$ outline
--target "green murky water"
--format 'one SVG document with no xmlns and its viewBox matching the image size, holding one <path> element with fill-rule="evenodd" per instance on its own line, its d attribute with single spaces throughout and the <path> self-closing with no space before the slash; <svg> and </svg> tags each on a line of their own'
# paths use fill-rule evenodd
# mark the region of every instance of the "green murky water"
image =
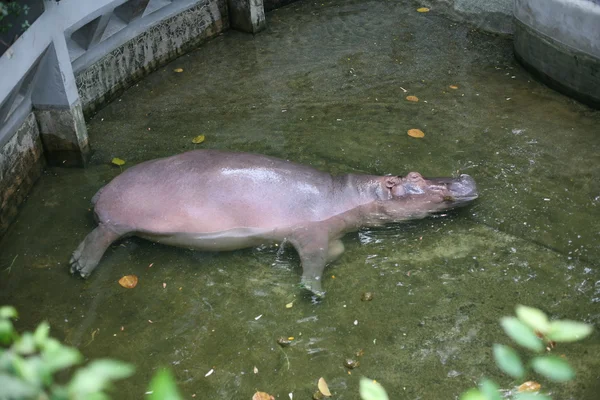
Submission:
<svg viewBox="0 0 600 400">
<path fill-rule="evenodd" d="M 484 375 L 494 378 L 507 390 L 517 383 L 499 374 L 491 358 L 491 343 L 507 341 L 496 323 L 519 303 L 539 307 L 554 317 L 600 323 L 600 114 L 537 84 L 513 59 L 510 41 L 479 33 L 434 13 L 417 14 L 409 1 L 341 1 L 301 2 L 268 14 L 268 30 L 254 37 L 230 31 L 147 78 L 88 121 L 94 153 L 92 166 L 85 170 L 49 169 L 37 184 L 14 226 L 0 243 L 0 268 L 0 290 L 0 303 L 14 304 L 21 312 L 20 329 L 31 329 L 43 318 L 50 322 L 54 335 L 79 348 L 90 358 L 109 356 L 136 363 L 139 372 L 133 378 L 119 384 L 117 398 L 141 398 L 151 376 L 159 366 L 171 366 L 184 396 L 206 399 L 250 399 L 257 388 L 282 398 L 309 399 L 319 377 L 325 377 L 336 399 L 358 399 L 358 379 L 364 375 L 382 382 L 394 399 L 452 399 Z M 127 165 L 200 147 L 258 152 L 301 162 L 335 173 L 352 172 L 403 174 L 413 169 L 431 177 L 466 172 L 476 178 L 482 195 L 477 205 L 448 216 L 345 237 L 346 253 L 325 271 L 326 300 L 316 306 L 296 289 L 301 269 L 293 249 L 251 249 L 227 253 L 201 253 L 163 246 L 132 238 L 111 247 L 94 275 L 86 282 L 68 275 L 68 256 L 93 226 L 88 199 L 120 170 L 107 164 L 114 156 L 126 159 Z M 544 386 L 561 399 L 592 399 L 600 392 L 600 335 L 597 331 L 588 341 L 557 348 L 579 370 L 574 383 Z M 116 281 L 125 274 L 139 275 L 139 285 L 133 290 L 122 289 Z M 342 362 L 364 348 L 359 367 L 348 374 Z M 419 140 L 405 135 L 408 128 L 421 128 L 427 136 Z M 275 340 L 293 335 L 293 345 L 281 350 Z M 360 302 L 363 291 L 376 293 L 372 302 Z M 197 147 L 190 138 L 206 134 L 206 142 Z M 419 103 L 405 101 L 406 95 L 417 95 Z"/>
</svg>

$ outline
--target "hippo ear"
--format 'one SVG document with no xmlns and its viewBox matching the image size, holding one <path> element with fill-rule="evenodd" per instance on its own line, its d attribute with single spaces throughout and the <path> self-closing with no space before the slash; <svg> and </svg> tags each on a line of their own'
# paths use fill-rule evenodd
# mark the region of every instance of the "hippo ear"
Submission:
<svg viewBox="0 0 600 400">
<path fill-rule="evenodd" d="M 385 179 L 385 183 L 386 187 L 390 189 L 396 186 L 401 183 L 401 178 L 397 176 L 386 176 Z"/>
</svg>

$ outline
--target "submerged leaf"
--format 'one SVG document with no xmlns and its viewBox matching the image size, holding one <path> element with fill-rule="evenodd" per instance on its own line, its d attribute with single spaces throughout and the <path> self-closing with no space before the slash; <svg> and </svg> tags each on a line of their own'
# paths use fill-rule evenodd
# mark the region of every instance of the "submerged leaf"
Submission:
<svg viewBox="0 0 600 400">
<path fill-rule="evenodd" d="M 184 71 L 183 70 L 182 68 L 177 68 L 173 70 L 175 71 L 174 72 L 180 73 Z"/>
<path fill-rule="evenodd" d="M 331 395 L 331 393 L 326 382 L 322 376 L 318 381 L 318 388 L 321 393 L 325 396 L 330 397 Z"/>
<path fill-rule="evenodd" d="M 455 90 L 459 89 L 458 88 L 458 86 L 454 85 L 450 85 L 449 88 Z"/>
<path fill-rule="evenodd" d="M 265 392 L 257 392 L 253 395 L 252 400 L 275 400 L 275 398 L 271 395 Z"/>
<path fill-rule="evenodd" d="M 422 138 L 425 136 L 424 132 L 419 129 L 411 129 L 407 131 L 408 135 L 414 138 Z"/>
<path fill-rule="evenodd" d="M 416 11 L 420 13 L 426 13 L 430 11 L 430 9 L 426 7 L 421 7 L 416 10 Z"/>
<path fill-rule="evenodd" d="M 121 166 L 125 164 L 125 161 L 119 158 L 114 157 L 111 161 L 112 164 L 119 166 Z"/>
<path fill-rule="evenodd" d="M 138 281 L 138 277 L 135 275 L 126 275 L 128 276 L 123 276 L 119 281 L 119 283 L 122 287 L 127 288 L 133 288 L 137 285 Z"/>
<path fill-rule="evenodd" d="M 528 381 L 518 386 L 517 390 L 520 392 L 536 392 L 540 390 L 541 386 L 538 382 L 532 381 Z"/>
<path fill-rule="evenodd" d="M 407 96 L 406 99 L 408 101 L 414 102 L 418 102 L 419 101 L 418 97 L 410 95 L 411 96 Z"/>
<path fill-rule="evenodd" d="M 199 144 L 205 141 L 205 136 L 203 135 L 198 135 L 192 139 L 192 143 L 197 144 Z"/>
</svg>

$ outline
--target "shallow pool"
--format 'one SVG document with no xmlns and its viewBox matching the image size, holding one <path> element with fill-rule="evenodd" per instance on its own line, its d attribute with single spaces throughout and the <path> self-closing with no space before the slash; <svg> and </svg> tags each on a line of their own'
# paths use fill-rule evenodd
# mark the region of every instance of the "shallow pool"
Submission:
<svg viewBox="0 0 600 400">
<path fill-rule="evenodd" d="M 513 59 L 511 42 L 448 20 L 434 11 L 420 15 L 411 1 L 341 1 L 300 2 L 268 14 L 268 30 L 255 36 L 230 31 L 147 77 L 93 117 L 88 126 L 94 153 L 89 169 L 48 169 L 34 188 L 18 219 L 0 243 L 0 303 L 15 305 L 21 311 L 20 329 L 32 329 L 43 319 L 50 321 L 53 335 L 78 348 L 89 358 L 112 357 L 135 363 L 137 375 L 117 385 L 115 398 L 141 398 L 153 373 L 161 366 L 170 366 L 186 399 L 250 399 L 257 389 L 283 398 L 310 399 L 319 377 L 325 378 L 336 399 L 358 399 L 358 379 L 365 375 L 382 383 L 393 399 L 453 399 L 483 376 L 494 378 L 506 390 L 520 383 L 502 375 L 492 361 L 491 344 L 509 342 L 497 323 L 501 316 L 512 314 L 516 303 L 539 307 L 553 317 L 600 323 L 600 114 L 535 82 Z M 300 275 L 299 260 L 293 249 L 263 248 L 224 253 L 204 253 L 163 246 L 132 237 L 110 247 L 91 279 L 84 281 L 68 275 L 68 256 L 94 225 L 88 202 L 98 189 L 121 171 L 109 162 L 114 156 L 126 160 L 124 168 L 143 161 L 196 148 L 209 148 L 257 152 L 304 163 L 334 173 L 403 174 L 414 169 L 429 177 L 468 173 L 477 180 L 481 195 L 475 206 L 438 218 L 347 235 L 345 254 L 324 272 L 325 301 L 315 304 L 297 288 Z M 564 354 L 579 373 L 575 382 L 550 386 L 540 378 L 545 389 L 561 399 L 593 399 L 600 390 L 600 336 L 597 331 L 584 342 L 558 346 L 556 354 Z M 129 291 L 116 282 L 128 273 L 139 276 L 139 285 Z M 343 361 L 362 349 L 359 367 L 348 373 Z M 280 348 L 275 341 L 280 337 L 295 337 L 290 347 Z M 406 135 L 411 127 L 425 131 L 421 140 Z M 374 292 L 373 301 L 361 302 L 362 292 Z M 206 142 L 196 146 L 190 140 L 203 133 Z M 405 100 L 408 95 L 418 96 L 418 103 Z"/>
</svg>

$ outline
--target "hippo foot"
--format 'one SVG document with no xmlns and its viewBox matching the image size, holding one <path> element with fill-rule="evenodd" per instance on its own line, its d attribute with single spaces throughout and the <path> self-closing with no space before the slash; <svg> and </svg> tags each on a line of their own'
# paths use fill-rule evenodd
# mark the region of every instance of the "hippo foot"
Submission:
<svg viewBox="0 0 600 400">
<path fill-rule="evenodd" d="M 303 280 L 299 285 L 300 288 L 308 291 L 317 299 L 323 299 L 325 296 L 326 292 L 322 290 L 319 282 L 311 282 L 305 281 Z"/>
<path fill-rule="evenodd" d="M 89 267 L 81 257 L 81 253 L 79 249 L 75 251 L 70 259 L 70 270 L 71 274 L 79 274 L 83 278 L 89 277 L 91 270 Z"/>
<path fill-rule="evenodd" d="M 110 244 L 121 236 L 112 229 L 104 225 L 100 225 L 90 233 L 86 237 L 80 244 L 74 252 L 70 260 L 70 270 L 72 274 L 78 274 L 83 278 L 87 278 L 97 266 L 102 256 Z"/>
</svg>

